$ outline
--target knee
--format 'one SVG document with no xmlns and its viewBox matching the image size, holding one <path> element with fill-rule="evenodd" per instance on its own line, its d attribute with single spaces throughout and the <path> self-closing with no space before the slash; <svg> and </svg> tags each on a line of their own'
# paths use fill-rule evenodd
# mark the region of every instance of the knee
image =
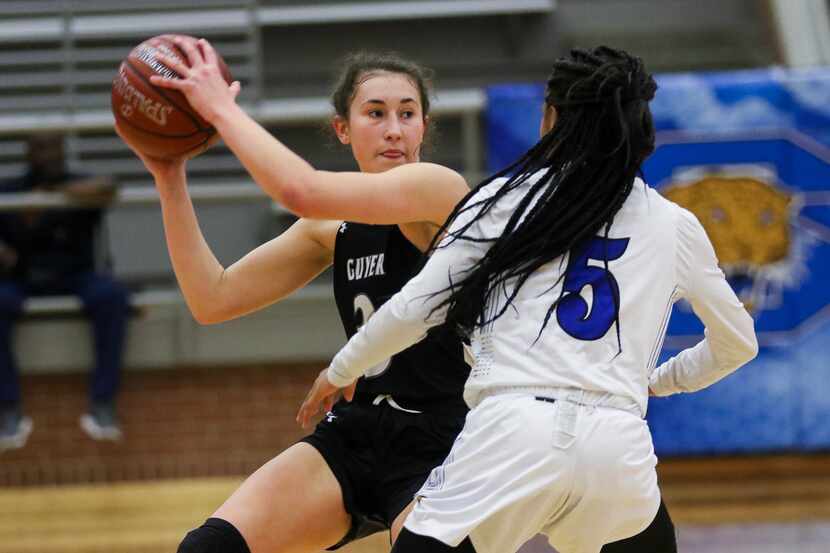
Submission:
<svg viewBox="0 0 830 553">
<path fill-rule="evenodd" d="M 177 553 L 251 553 L 242 535 L 231 523 L 219 518 L 209 518 L 203 525 L 189 532 L 180 544 Z"/>
</svg>

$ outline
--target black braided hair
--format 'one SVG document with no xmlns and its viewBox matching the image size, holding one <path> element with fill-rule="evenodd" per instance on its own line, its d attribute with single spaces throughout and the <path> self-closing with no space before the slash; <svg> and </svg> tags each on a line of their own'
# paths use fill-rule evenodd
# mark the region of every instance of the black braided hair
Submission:
<svg viewBox="0 0 830 553">
<path fill-rule="evenodd" d="M 657 86 L 640 59 L 620 50 L 601 46 L 591 50 L 575 49 L 555 62 L 547 83 L 545 104 L 555 108 L 558 116 L 554 127 L 517 161 L 475 187 L 455 208 L 433 242 L 430 251 L 437 247 L 438 240 L 461 214 L 473 210 L 474 217 L 451 232 L 446 244 L 456 240 L 474 240 L 463 234 L 473 223 L 484 216 L 507 193 L 524 185 L 528 188 L 499 237 L 479 239 L 491 244 L 490 249 L 470 270 L 447 288 L 452 293 L 440 306 L 448 306 L 448 321 L 465 333 L 490 323 L 503 315 L 529 276 L 543 265 L 569 252 L 578 254 L 602 228 L 606 239 L 615 215 L 629 194 L 643 162 L 654 151 L 654 127 L 648 103 L 654 96 Z M 507 178 L 493 193 L 469 203 L 474 194 L 497 178 Z M 551 303 L 539 332 L 538 339 L 559 302 L 561 295 Z M 615 323 L 618 323 L 619 300 L 615 297 Z M 542 171 L 543 177 L 529 184 L 530 177 Z M 563 279 L 563 273 L 551 289 Z M 499 295 L 507 301 L 498 303 Z"/>
</svg>

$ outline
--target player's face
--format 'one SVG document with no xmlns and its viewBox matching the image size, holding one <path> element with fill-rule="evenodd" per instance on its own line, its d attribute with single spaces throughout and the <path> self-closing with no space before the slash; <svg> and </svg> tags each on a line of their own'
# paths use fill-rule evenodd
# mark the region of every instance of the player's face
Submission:
<svg viewBox="0 0 830 553">
<path fill-rule="evenodd" d="M 338 137 L 342 143 L 351 145 L 353 154 L 361 170 L 365 172 L 381 172 L 400 165 L 418 161 L 425 130 L 425 120 L 417 87 L 406 75 L 390 73 L 378 73 L 364 79 L 359 85 L 351 105 L 348 122 L 336 119 L 334 124 Z"/>
</svg>

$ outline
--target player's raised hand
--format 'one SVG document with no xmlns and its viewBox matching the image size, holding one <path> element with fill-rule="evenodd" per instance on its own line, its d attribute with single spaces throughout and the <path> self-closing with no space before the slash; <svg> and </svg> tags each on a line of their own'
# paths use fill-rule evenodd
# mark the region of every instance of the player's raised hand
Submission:
<svg viewBox="0 0 830 553">
<path fill-rule="evenodd" d="M 122 131 L 120 124 L 116 119 L 114 127 L 117 134 L 142 162 L 151 174 L 158 180 L 167 180 L 170 175 L 183 173 L 186 161 L 199 154 L 219 141 L 221 137 L 216 133 L 203 145 L 199 148 L 186 153 L 179 157 L 166 159 L 156 158 L 144 153 L 132 140 L 130 136 Z M 236 81 L 228 88 L 233 102 L 241 90 Z"/>
<path fill-rule="evenodd" d="M 297 422 L 304 428 L 307 428 L 312 418 L 323 408 L 323 412 L 330 411 L 342 391 L 347 400 L 351 401 L 353 397 L 355 389 L 355 383 L 345 388 L 340 388 L 330 383 L 327 376 L 327 369 L 323 369 L 318 376 L 300 408 L 296 418 Z"/>
<path fill-rule="evenodd" d="M 114 127 L 117 134 L 141 161 L 157 181 L 166 181 L 175 175 L 180 175 L 183 180 L 186 160 L 188 159 L 184 156 L 179 158 L 167 159 L 156 158 L 143 153 L 132 141 L 130 136 L 123 132 L 117 120 Z"/>
<path fill-rule="evenodd" d="M 176 37 L 173 42 L 187 55 L 187 62 L 168 56 L 158 55 L 157 59 L 177 73 L 179 78 L 165 77 L 153 74 L 150 79 L 152 84 L 159 87 L 177 90 L 184 94 L 191 106 L 209 123 L 213 124 L 218 114 L 231 108 L 234 104 L 241 87 L 239 80 L 229 84 L 222 75 L 217 54 L 211 44 L 205 39 L 194 41 L 181 37 Z"/>
</svg>

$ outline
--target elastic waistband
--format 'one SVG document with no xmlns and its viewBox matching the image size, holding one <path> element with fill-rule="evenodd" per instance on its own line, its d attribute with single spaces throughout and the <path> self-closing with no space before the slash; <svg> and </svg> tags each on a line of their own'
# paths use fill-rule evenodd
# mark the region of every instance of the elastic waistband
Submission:
<svg viewBox="0 0 830 553">
<path fill-rule="evenodd" d="M 489 388 L 481 392 L 479 396 L 479 402 L 489 397 L 508 394 L 522 394 L 531 395 L 540 400 L 546 400 L 565 401 L 579 405 L 607 407 L 629 412 L 640 418 L 644 416 L 639 405 L 633 399 L 605 392 L 599 392 L 570 388 L 526 386 L 516 386 L 514 387 L 503 387 Z"/>
</svg>

